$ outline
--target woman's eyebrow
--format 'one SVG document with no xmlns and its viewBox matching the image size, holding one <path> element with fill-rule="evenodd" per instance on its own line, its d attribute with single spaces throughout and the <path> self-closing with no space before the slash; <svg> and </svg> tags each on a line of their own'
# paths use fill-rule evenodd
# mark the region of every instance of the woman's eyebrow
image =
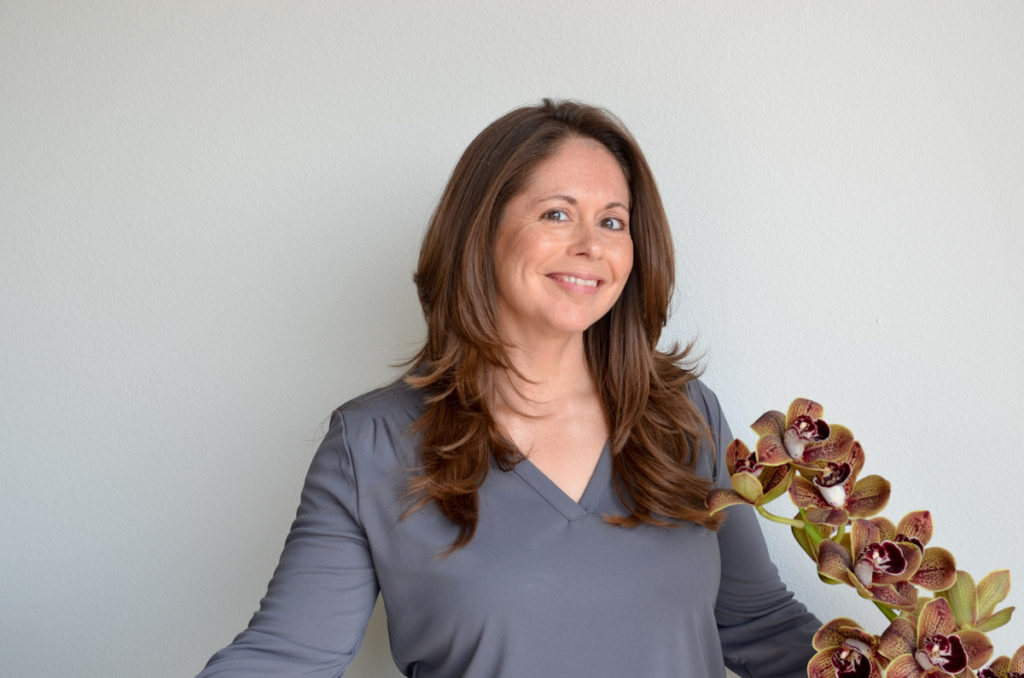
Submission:
<svg viewBox="0 0 1024 678">
<path fill-rule="evenodd" d="M 534 204 L 555 200 L 560 200 L 568 203 L 572 205 L 576 205 L 579 202 L 572 196 L 564 194 L 557 194 L 540 198 L 534 201 Z M 621 202 L 614 201 L 607 204 L 604 209 L 619 207 L 629 212 L 629 207 Z"/>
</svg>

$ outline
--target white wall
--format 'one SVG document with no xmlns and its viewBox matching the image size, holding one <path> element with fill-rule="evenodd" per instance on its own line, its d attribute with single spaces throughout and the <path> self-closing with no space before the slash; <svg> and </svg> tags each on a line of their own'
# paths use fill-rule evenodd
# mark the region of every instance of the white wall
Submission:
<svg viewBox="0 0 1024 678">
<path fill-rule="evenodd" d="M 869 469 L 893 480 L 890 517 L 929 507 L 937 520 L 935 539 L 978 576 L 1002 566 L 1021 574 L 1021 483 L 1024 207 L 1024 5 L 1004 2 L 638 2 L 331 2 L 91 2 L 7 1 L 0 4 L 0 603 L 0 673 L 21 676 L 177 676 L 193 674 L 244 625 L 264 590 L 295 509 L 303 473 L 333 406 L 392 377 L 388 364 L 412 353 L 423 330 L 410 277 L 423 225 L 459 152 L 484 125 L 510 108 L 553 95 L 607 105 L 633 128 L 656 171 L 674 227 L 680 267 L 676 311 L 666 335 L 706 350 L 706 379 L 719 393 L 738 435 L 753 443 L 747 423 L 798 396 L 815 397 L 864 441 Z M 853 615 L 877 627 L 882 618 L 845 588 L 823 587 L 782 527 L 765 526 L 778 562 L 801 597 L 821 616 Z M 394 676 L 378 618 L 352 677 Z M 1023 621 L 993 635 L 1002 653 L 1017 648 Z"/>
</svg>

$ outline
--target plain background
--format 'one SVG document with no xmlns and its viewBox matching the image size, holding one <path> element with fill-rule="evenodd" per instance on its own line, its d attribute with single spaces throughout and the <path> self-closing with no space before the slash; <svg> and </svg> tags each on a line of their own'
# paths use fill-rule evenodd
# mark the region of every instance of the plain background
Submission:
<svg viewBox="0 0 1024 678">
<path fill-rule="evenodd" d="M 264 591 L 295 509 L 306 467 L 334 406 L 395 376 L 391 364 L 412 354 L 423 334 L 411 275 L 423 227 L 461 150 L 482 127 L 511 108 L 552 95 L 605 105 L 632 127 L 656 172 L 674 228 L 679 285 L 665 341 L 694 341 L 737 435 L 753 444 L 749 422 L 801 395 L 824 403 L 828 419 L 851 427 L 867 448 L 868 469 L 893 481 L 889 518 L 926 507 L 935 514 L 935 538 L 977 577 L 1003 566 L 1020 573 L 1023 344 L 1024 4 L 1011 2 L 455 2 L 72 2 L 4 0 L 0 13 L 0 674 L 15 676 L 188 676 L 242 629 Z M 782 526 L 764 526 L 784 578 L 820 617 L 852 616 L 879 632 L 883 618 L 847 587 L 824 586 Z M 379 614 L 351 677 L 395 676 Z M 1011 654 L 1024 635 L 1019 619 L 993 636 L 999 651 Z"/>
</svg>

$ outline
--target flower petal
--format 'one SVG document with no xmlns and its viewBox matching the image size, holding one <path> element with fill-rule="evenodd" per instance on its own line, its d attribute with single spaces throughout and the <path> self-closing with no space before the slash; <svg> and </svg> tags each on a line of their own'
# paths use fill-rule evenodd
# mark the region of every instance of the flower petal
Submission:
<svg viewBox="0 0 1024 678">
<path fill-rule="evenodd" d="M 1008 570 L 997 570 L 986 575 L 977 585 L 978 613 L 979 617 L 986 617 L 992 614 L 997 604 L 1005 599 L 1010 589 L 1010 574 Z"/>
<path fill-rule="evenodd" d="M 741 504 L 749 504 L 744 498 L 732 490 L 720 488 L 715 488 L 710 491 L 707 498 L 706 503 L 711 514 L 716 513 L 730 506 Z"/>
<path fill-rule="evenodd" d="M 849 618 L 841 617 L 832 620 L 823 625 L 814 635 L 812 641 L 812 646 L 817 650 L 821 650 L 826 648 L 839 646 L 844 640 L 850 636 L 849 628 L 854 628 L 859 629 L 860 625 L 855 621 Z"/>
<path fill-rule="evenodd" d="M 786 418 L 786 424 L 791 423 L 800 416 L 807 416 L 813 419 L 819 419 L 822 417 L 824 410 L 822 406 L 816 402 L 808 399 L 798 398 L 792 401 L 787 411 Z"/>
<path fill-rule="evenodd" d="M 751 453 L 744 442 L 738 439 L 734 439 L 729 445 L 726 451 L 726 465 L 730 475 L 736 473 L 738 467 L 748 459 Z"/>
<path fill-rule="evenodd" d="M 941 592 L 940 596 L 947 600 L 953 613 L 957 627 L 974 624 L 978 616 L 978 605 L 974 581 L 970 574 L 965 571 L 957 571 L 955 580 L 952 586 Z"/>
<path fill-rule="evenodd" d="M 887 585 L 876 585 L 867 587 L 870 593 L 872 598 L 896 608 L 909 610 L 914 608 L 917 603 L 918 592 L 916 587 L 906 581 L 900 581 L 893 584 Z"/>
<path fill-rule="evenodd" d="M 821 575 L 838 582 L 846 582 L 852 566 L 850 555 L 846 549 L 830 540 L 824 540 L 818 547 L 818 571 Z"/>
<path fill-rule="evenodd" d="M 776 466 L 790 463 L 791 459 L 787 452 L 780 435 L 768 434 L 759 438 L 756 447 L 756 454 L 758 462 L 767 466 Z"/>
<path fill-rule="evenodd" d="M 879 540 L 891 540 L 896 541 L 896 539 L 898 532 L 895 525 L 887 518 L 880 516 L 873 518 L 869 521 L 879 529 Z"/>
<path fill-rule="evenodd" d="M 831 427 L 831 432 L 827 439 L 821 441 L 809 442 L 803 448 L 802 461 L 807 464 L 828 461 L 842 461 L 849 457 L 855 442 L 852 432 L 843 426 L 836 425 Z"/>
<path fill-rule="evenodd" d="M 861 519 L 853 520 L 851 531 L 851 551 L 856 554 L 860 553 L 868 546 L 873 543 L 876 543 L 882 540 L 879 529 L 874 523 L 869 520 Z"/>
<path fill-rule="evenodd" d="M 894 659 L 900 655 L 913 653 L 917 645 L 917 633 L 915 625 L 907 619 L 902 617 L 896 617 L 880 637 L 878 652 L 889 659 Z"/>
<path fill-rule="evenodd" d="M 1016 650 L 1010 661 L 1009 671 L 1020 673 L 1024 673 L 1024 646 L 1022 646 Z"/>
<path fill-rule="evenodd" d="M 911 580 L 915 584 L 932 591 L 944 591 L 953 585 L 957 576 L 955 560 L 952 554 L 948 550 L 937 547 L 928 547 L 924 551 L 920 565 Z"/>
<path fill-rule="evenodd" d="M 786 416 L 781 412 L 773 410 L 763 413 L 750 427 L 760 436 L 764 436 L 773 434 L 781 438 L 782 433 L 786 427 Z"/>
<path fill-rule="evenodd" d="M 789 494 L 790 498 L 795 505 L 800 508 L 808 508 L 813 506 L 821 508 L 829 508 L 828 504 L 821 495 L 817 488 L 812 482 L 801 476 L 798 476 L 793 478 L 789 488 Z"/>
<path fill-rule="evenodd" d="M 922 678 L 925 672 L 918 664 L 916 659 L 910 654 L 906 654 L 895 658 L 891 664 L 887 667 L 885 674 L 886 678 Z"/>
<path fill-rule="evenodd" d="M 984 633 L 974 630 L 960 630 L 957 633 L 968 656 L 968 665 L 973 669 L 977 669 L 984 665 L 993 655 L 993 646 L 991 642 Z"/>
<path fill-rule="evenodd" d="M 775 467 L 767 467 L 762 471 L 761 478 L 764 488 L 764 492 L 761 503 L 766 504 L 778 498 L 788 490 L 796 472 L 793 467 L 779 466 Z"/>
<path fill-rule="evenodd" d="M 859 480 L 854 487 L 846 502 L 846 508 L 853 517 L 862 518 L 874 515 L 884 509 L 888 502 L 891 491 L 890 482 L 878 475 L 872 475 Z"/>
<path fill-rule="evenodd" d="M 810 522 L 821 525 L 841 526 L 847 524 L 849 520 L 849 513 L 843 508 L 827 508 L 810 507 L 805 510 L 806 519 Z"/>
<path fill-rule="evenodd" d="M 831 657 L 836 648 L 829 647 L 819 651 L 812 657 L 807 666 L 807 674 L 808 678 L 836 678 L 836 673 L 831 661 Z"/>
<path fill-rule="evenodd" d="M 748 502 L 752 504 L 758 503 L 763 495 L 763 488 L 760 479 L 752 473 L 746 471 L 742 471 L 732 475 L 730 479 L 733 489 Z"/>
<path fill-rule="evenodd" d="M 990 616 L 979 622 L 976 627 L 980 631 L 985 632 L 989 632 L 1004 625 L 1009 622 L 1016 607 L 1011 606 L 1002 609 Z M 1024 673 L 1024 669 L 1022 669 L 1021 673 Z"/>
<path fill-rule="evenodd" d="M 909 513 L 901 519 L 896 528 L 898 534 L 900 534 L 910 539 L 918 539 L 922 544 L 926 544 L 930 541 L 933 530 L 933 521 L 930 512 L 926 510 L 922 510 Z"/>
<path fill-rule="evenodd" d="M 952 633 L 955 627 L 955 620 L 948 602 L 940 597 L 928 602 L 922 609 L 918 622 L 918 640 L 937 634 L 948 635 Z"/>
</svg>

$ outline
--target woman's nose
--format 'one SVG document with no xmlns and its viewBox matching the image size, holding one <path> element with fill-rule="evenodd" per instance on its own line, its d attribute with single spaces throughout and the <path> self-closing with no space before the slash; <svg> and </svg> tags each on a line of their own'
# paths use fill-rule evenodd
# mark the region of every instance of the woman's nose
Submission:
<svg viewBox="0 0 1024 678">
<path fill-rule="evenodd" d="M 588 256 L 594 258 L 600 258 L 602 251 L 599 235 L 595 226 L 580 224 L 575 229 L 573 246 L 573 254 Z"/>
</svg>

